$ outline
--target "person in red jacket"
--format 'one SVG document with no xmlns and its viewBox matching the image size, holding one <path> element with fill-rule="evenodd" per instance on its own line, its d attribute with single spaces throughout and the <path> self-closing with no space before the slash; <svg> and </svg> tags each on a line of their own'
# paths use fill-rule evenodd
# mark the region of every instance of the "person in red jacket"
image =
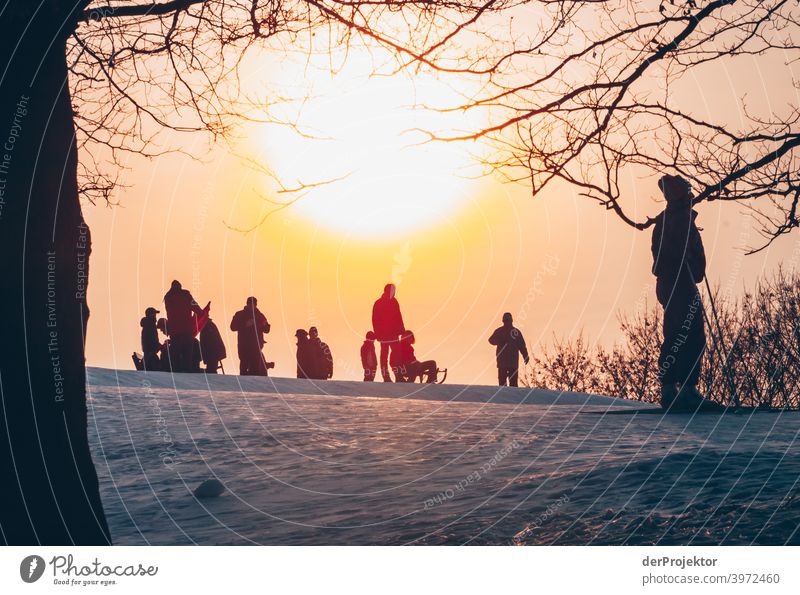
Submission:
<svg viewBox="0 0 800 595">
<path fill-rule="evenodd" d="M 201 309 L 190 292 L 182 287 L 179 281 L 173 279 L 170 290 L 164 295 L 164 301 L 167 318 L 167 328 L 170 339 L 169 348 L 170 367 L 173 372 L 187 372 L 192 370 L 193 363 L 194 338 L 197 333 L 196 317 L 207 316 L 207 310 Z"/>
<path fill-rule="evenodd" d="M 418 361 L 415 355 L 413 344 L 415 343 L 415 337 L 412 331 L 405 330 L 397 346 L 397 357 L 395 358 L 393 353 L 395 372 L 398 381 L 409 382 L 414 382 L 417 378 L 426 375 L 425 382 L 432 383 L 436 382 L 437 370 L 437 365 L 435 360 Z"/>
<path fill-rule="evenodd" d="M 389 372 L 389 351 L 396 349 L 398 338 L 405 330 L 404 324 L 399 304 L 395 296 L 396 288 L 394 284 L 386 284 L 383 294 L 374 304 L 372 314 L 373 331 L 380 344 L 380 363 L 381 371 L 384 382 L 392 382 Z"/>
</svg>

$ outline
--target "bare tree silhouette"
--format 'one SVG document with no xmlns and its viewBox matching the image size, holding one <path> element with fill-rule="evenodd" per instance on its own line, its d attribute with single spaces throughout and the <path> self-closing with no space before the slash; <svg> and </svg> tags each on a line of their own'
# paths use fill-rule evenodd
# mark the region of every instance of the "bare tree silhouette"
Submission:
<svg viewBox="0 0 800 595">
<path fill-rule="evenodd" d="M 0 298 L 4 320 L 0 356 L 0 396 L 2 400 L 0 454 L 5 485 L 0 517 L 2 541 L 9 544 L 101 544 L 110 540 L 88 443 L 84 351 L 90 235 L 82 217 L 80 197 L 106 201 L 126 153 L 155 156 L 164 149 L 155 139 L 164 129 L 224 135 L 237 117 L 246 117 L 237 98 L 239 67 L 248 48 L 265 47 L 279 54 L 302 38 L 323 31 L 331 43 L 345 48 L 356 39 L 367 39 L 390 50 L 407 63 L 424 62 L 437 56 L 448 39 L 486 13 L 511 3 L 507 0 L 168 0 L 161 1 L 11 0 L 0 9 L 0 45 L 6 58 L 0 84 L 0 109 L 3 149 L 0 153 L 0 241 L 3 287 Z"/>
<path fill-rule="evenodd" d="M 499 150 L 489 164 L 512 180 L 528 179 L 535 194 L 556 180 L 567 181 L 635 227 L 645 228 L 651 221 L 636 221 L 623 206 L 619 181 L 631 173 L 667 170 L 684 175 L 699 189 L 698 200 L 744 201 L 754 206 L 769 240 L 796 228 L 800 185 L 795 150 L 799 143 L 797 102 L 768 115 L 747 113 L 742 125 L 702 119 L 672 86 L 717 66 L 753 56 L 795 60 L 798 3 L 787 0 L 640 1 L 612 0 L 121 0 L 10 0 L 0 10 L 0 45 L 7 59 L 0 80 L 0 248 L 2 252 L 4 339 L 0 344 L 1 465 L 8 482 L 0 518 L 4 543 L 90 544 L 110 541 L 88 445 L 83 341 L 86 332 L 89 231 L 83 222 L 80 198 L 107 201 L 126 153 L 155 156 L 165 149 L 155 138 L 165 129 L 224 136 L 238 117 L 248 117 L 239 99 L 239 67 L 248 48 L 265 47 L 279 55 L 301 39 L 321 31 L 340 47 L 364 38 L 397 54 L 401 66 L 415 65 L 481 79 L 483 93 L 453 106 L 453 110 L 491 110 L 492 124 L 481 130 L 432 136 L 451 140 L 489 138 Z"/>
<path fill-rule="evenodd" d="M 515 13 L 522 25 L 469 64 L 468 72 L 487 77 L 486 90 L 480 97 L 451 108 L 492 111 L 492 125 L 462 134 L 433 134 L 437 139 L 493 139 L 499 153 L 488 163 L 509 180 L 530 182 L 534 195 L 555 181 L 565 181 L 637 229 L 649 228 L 653 219 L 637 219 L 623 197 L 622 182 L 656 172 L 681 174 L 697 189 L 697 200 L 735 201 L 751 207 L 767 244 L 798 226 L 800 118 L 795 81 L 776 81 L 770 72 L 763 73 L 770 85 L 788 88 L 790 101 L 777 100 L 767 109 L 749 106 L 744 96 L 739 99 L 740 115 L 734 123 L 729 114 L 713 111 L 720 87 L 709 86 L 703 98 L 686 92 L 687 81 L 708 81 L 710 72 L 722 69 L 759 76 L 758 68 L 769 64 L 787 67 L 798 59 L 800 7 L 790 0 L 645 0 L 635 3 L 624 0 L 529 2 Z M 706 116 L 702 99 L 713 107 L 711 119 Z"/>
</svg>

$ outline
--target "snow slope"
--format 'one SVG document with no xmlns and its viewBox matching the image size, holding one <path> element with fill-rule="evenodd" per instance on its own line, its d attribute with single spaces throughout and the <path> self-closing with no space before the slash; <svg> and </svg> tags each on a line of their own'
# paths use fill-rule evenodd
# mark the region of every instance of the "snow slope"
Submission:
<svg viewBox="0 0 800 595">
<path fill-rule="evenodd" d="M 452 385 L 413 385 L 134 372 L 92 368 L 88 372 L 90 387 L 90 437 L 114 541 L 119 544 L 639 544 L 800 543 L 800 443 L 800 413 L 763 413 L 719 416 L 597 415 L 643 405 L 606 397 L 538 390 Z M 198 500 L 191 492 L 209 478 L 218 478 L 228 489 L 220 498 Z"/>
</svg>

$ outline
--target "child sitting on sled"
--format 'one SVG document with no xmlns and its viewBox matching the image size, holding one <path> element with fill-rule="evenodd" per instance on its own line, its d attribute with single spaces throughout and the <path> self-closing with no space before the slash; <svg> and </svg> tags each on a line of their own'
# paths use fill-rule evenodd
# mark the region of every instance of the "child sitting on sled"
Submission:
<svg viewBox="0 0 800 595">
<path fill-rule="evenodd" d="M 423 374 L 427 375 L 425 381 L 428 383 L 435 383 L 437 379 L 437 365 L 435 360 L 428 360 L 421 362 L 416 359 L 414 352 L 415 337 L 412 331 L 406 330 L 401 336 L 397 350 L 394 349 L 392 355 L 397 352 L 397 358 L 392 362 L 392 366 L 395 376 L 397 382 L 415 382 L 417 378 L 421 378 Z"/>
</svg>

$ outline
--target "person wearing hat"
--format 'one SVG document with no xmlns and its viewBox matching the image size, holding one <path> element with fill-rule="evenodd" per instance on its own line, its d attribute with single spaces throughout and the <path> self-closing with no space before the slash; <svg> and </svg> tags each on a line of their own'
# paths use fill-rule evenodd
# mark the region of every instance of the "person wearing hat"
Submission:
<svg viewBox="0 0 800 595">
<path fill-rule="evenodd" d="M 333 360 L 332 353 L 328 345 L 320 339 L 317 327 L 313 326 L 308 331 L 312 365 L 312 372 L 309 377 L 315 379 L 331 379 L 333 372 Z"/>
<path fill-rule="evenodd" d="M 651 245 L 653 260 L 652 272 L 656 277 L 656 297 L 664 308 L 663 325 L 663 342 L 660 350 L 658 371 L 661 384 L 661 406 L 665 411 L 680 412 L 723 409 L 720 405 L 707 400 L 696 389 L 699 377 L 702 358 L 706 347 L 702 300 L 696 285 L 705 278 L 706 260 L 702 239 L 695 221 L 698 214 L 693 208 L 693 196 L 690 184 L 680 176 L 666 175 L 659 179 L 658 185 L 666 200 L 666 208 L 655 219 Z"/>
<path fill-rule="evenodd" d="M 270 332 L 270 326 L 265 316 L 257 307 L 257 299 L 251 296 L 247 298 L 245 307 L 234 315 L 230 327 L 232 331 L 237 332 L 237 343 L 241 375 L 252 375 L 267 376 L 267 366 L 262 353 L 262 349 L 265 342 L 263 335 Z"/>
<path fill-rule="evenodd" d="M 307 332 L 303 329 L 297 329 L 295 336 L 297 340 L 296 360 L 297 362 L 297 378 L 306 379 L 314 378 L 314 367 L 312 347 Z"/>
<path fill-rule="evenodd" d="M 156 315 L 160 312 L 151 306 L 145 309 L 145 316 L 140 320 L 141 332 L 141 344 L 143 355 L 143 366 L 146 371 L 157 371 L 162 369 L 161 363 L 158 354 L 162 347 L 158 334 Z"/>
<path fill-rule="evenodd" d="M 518 386 L 519 353 L 523 356 L 526 365 L 530 362 L 526 345 L 521 331 L 513 326 L 513 318 L 511 313 L 505 312 L 502 318 L 503 325 L 495 330 L 489 339 L 490 344 L 496 346 L 496 359 L 498 371 L 498 381 L 500 386 L 508 385 L 514 387 Z"/>
<path fill-rule="evenodd" d="M 374 381 L 376 376 L 378 363 L 375 346 L 375 333 L 372 331 L 368 331 L 361 347 L 360 353 L 362 365 L 364 372 L 364 382 L 370 382 Z"/>
</svg>

